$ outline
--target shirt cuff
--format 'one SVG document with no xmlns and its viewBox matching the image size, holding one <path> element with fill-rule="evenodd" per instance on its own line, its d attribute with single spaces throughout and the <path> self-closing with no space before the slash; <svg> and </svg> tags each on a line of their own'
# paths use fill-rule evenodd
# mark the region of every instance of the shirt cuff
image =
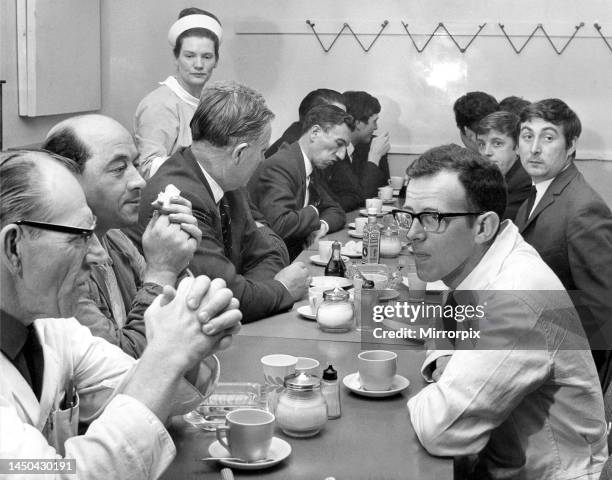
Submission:
<svg viewBox="0 0 612 480">
<path fill-rule="evenodd" d="M 324 237 L 329 231 L 329 227 L 328 223 L 324 220 L 320 220 L 321 227 L 320 229 L 322 232 Z"/>
<path fill-rule="evenodd" d="M 435 350 L 427 353 L 425 360 L 421 368 L 421 373 L 424 379 L 428 382 L 433 382 L 432 375 L 436 368 L 436 363 L 437 359 L 446 356 L 451 356 L 454 352 L 451 350 Z"/>
<path fill-rule="evenodd" d="M 311 205 L 309 204 L 308 206 L 313 208 L 315 211 L 317 215 L 318 216 L 319 216 L 319 212 L 318 208 L 313 205 Z"/>
</svg>

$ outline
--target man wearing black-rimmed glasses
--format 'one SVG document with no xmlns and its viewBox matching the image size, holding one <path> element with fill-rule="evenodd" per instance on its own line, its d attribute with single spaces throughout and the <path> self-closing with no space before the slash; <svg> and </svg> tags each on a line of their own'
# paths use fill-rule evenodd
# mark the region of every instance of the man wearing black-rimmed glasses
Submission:
<svg viewBox="0 0 612 480">
<path fill-rule="evenodd" d="M 185 413 L 201 402 L 202 398 L 194 388 L 208 394 L 216 381 L 210 370 L 199 365 L 201 359 L 229 345 L 241 317 L 235 300 L 222 281 L 200 277 L 183 281 L 176 290 L 168 286 L 144 314 L 150 342 L 138 362 L 104 339 L 94 336 L 74 319 L 79 292 L 88 277 L 88 257 L 96 253 L 92 237 L 96 223 L 70 162 L 45 152 L 15 151 L 0 156 L 0 405 L 0 459 L 30 460 L 19 478 L 27 478 L 45 460 L 75 460 L 55 463 L 57 476 L 92 479 L 123 478 L 147 479 L 159 477 L 174 457 L 175 449 L 164 424 L 171 415 Z M 76 435 L 79 420 L 90 424 L 85 435 Z M 184 374 L 195 369 L 193 386 L 185 383 Z M 7 473 L 6 464 L 0 476 Z"/>
<path fill-rule="evenodd" d="M 422 371 L 426 380 L 433 382 L 408 401 L 412 424 L 419 439 L 431 454 L 463 458 L 470 478 L 552 478 L 565 474 L 569 479 L 598 475 L 607 456 L 606 433 L 602 396 L 589 347 L 576 312 L 560 281 L 541 259 L 535 250 L 522 239 L 515 225 L 508 220 L 500 223 L 506 204 L 506 187 L 500 170 L 473 151 L 454 145 L 447 145 L 427 151 L 408 168 L 409 181 L 403 217 L 414 252 L 417 274 L 424 281 L 442 280 L 452 291 L 447 305 L 453 307 L 456 321 L 444 322 L 443 332 L 453 331 L 445 350 L 436 349 L 435 341 L 430 343 Z M 479 331 L 479 340 L 458 340 L 456 334 Z M 474 315 L 466 315 L 470 306 Z"/>
</svg>

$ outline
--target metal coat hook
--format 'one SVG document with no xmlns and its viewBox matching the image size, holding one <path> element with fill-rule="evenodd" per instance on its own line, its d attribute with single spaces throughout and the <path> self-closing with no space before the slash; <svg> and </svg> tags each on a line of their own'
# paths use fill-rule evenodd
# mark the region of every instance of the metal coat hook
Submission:
<svg viewBox="0 0 612 480">
<path fill-rule="evenodd" d="M 607 38 L 603 35 L 601 31 L 602 27 L 598 23 L 594 23 L 594 26 L 605 43 L 610 51 L 612 52 L 612 45 L 608 42 Z"/>
<path fill-rule="evenodd" d="M 521 49 L 517 49 L 510 37 L 506 31 L 504 25 L 500 23 L 498 24 L 504 35 L 512 47 L 516 54 L 520 54 L 526 46 L 531 40 L 534 36 L 538 30 L 541 30 L 548 41 L 551 45 L 555 52 L 559 55 L 561 55 L 575 37 L 579 30 L 584 26 L 584 22 L 579 23 L 581 24 L 576 25 L 573 33 L 562 48 L 559 50 L 554 43 L 542 24 L 538 24 L 534 29 L 520 48 Z"/>
<path fill-rule="evenodd" d="M 385 28 L 388 26 L 389 22 L 388 20 L 384 20 L 379 31 L 374 38 L 367 48 L 361 41 L 358 36 L 353 30 L 348 23 L 344 23 L 341 29 L 336 35 L 328 47 L 325 47 L 319 35 L 315 29 L 315 23 L 309 20 L 306 20 L 306 24 L 311 28 L 314 34 L 322 48 L 325 53 L 329 52 L 344 30 L 348 29 L 352 35 L 356 40 L 364 52 L 368 52 L 381 35 Z"/>
<path fill-rule="evenodd" d="M 408 29 L 408 24 L 402 21 L 402 25 L 403 25 L 406 32 L 410 38 L 414 46 L 418 53 L 422 53 L 435 35 L 438 30 L 443 29 L 453 42 L 461 53 L 465 53 L 470 46 L 486 25 L 486 22 L 480 25 L 479 26 L 478 30 L 464 47 L 460 46 L 451 32 L 446 27 L 443 22 L 438 23 L 437 27 L 436 27 L 422 47 L 419 49 L 413 37 Z"/>
</svg>

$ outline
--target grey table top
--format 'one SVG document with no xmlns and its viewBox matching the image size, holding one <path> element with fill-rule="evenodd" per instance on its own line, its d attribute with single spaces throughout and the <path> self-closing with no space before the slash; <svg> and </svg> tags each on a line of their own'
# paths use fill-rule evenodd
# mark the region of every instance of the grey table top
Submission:
<svg viewBox="0 0 612 480">
<path fill-rule="evenodd" d="M 277 428 L 275 435 L 288 441 L 292 448 L 292 454 L 280 464 L 264 470 L 250 471 L 233 470 L 236 478 L 294 479 L 315 480 L 332 476 L 338 479 L 451 479 L 453 474 L 452 459 L 430 456 L 420 444 L 412 428 L 406 404 L 407 400 L 426 385 L 419 372 L 424 356 L 421 344 L 405 342 L 374 346 L 361 343 L 361 335 L 355 331 L 341 334 L 325 333 L 318 329 L 315 321 L 304 319 L 297 314 L 296 308 L 307 303 L 306 299 L 295 304 L 292 310 L 244 326 L 229 350 L 219 353 L 222 366 L 221 382 L 264 382 L 259 358 L 270 353 L 284 353 L 315 358 L 320 361 L 322 368 L 331 363 L 338 370 L 340 382 L 344 376 L 357 371 L 357 354 L 364 349 L 373 348 L 390 349 L 398 353 L 398 373 L 410 380 L 410 387 L 399 394 L 386 398 L 367 398 L 356 395 L 341 384 L 342 417 L 338 419 L 329 420 L 321 433 L 309 439 L 299 439 L 288 437 Z M 200 458 L 208 455 L 208 447 L 215 439 L 214 432 L 207 432 L 191 426 L 180 417 L 175 417 L 169 429 L 177 448 L 177 457 L 163 476 L 164 479 L 218 479 L 221 466 L 213 462 L 201 463 Z M 298 258 L 308 264 L 312 275 L 323 275 L 323 268 L 309 263 L 309 257 L 314 254 L 314 246 Z M 329 236 L 345 243 L 350 237 L 344 229 Z M 352 221 L 358 213 L 347 215 L 347 221 Z M 395 266 L 397 258 L 384 262 Z M 401 296 L 407 293 L 400 288 Z"/>
</svg>

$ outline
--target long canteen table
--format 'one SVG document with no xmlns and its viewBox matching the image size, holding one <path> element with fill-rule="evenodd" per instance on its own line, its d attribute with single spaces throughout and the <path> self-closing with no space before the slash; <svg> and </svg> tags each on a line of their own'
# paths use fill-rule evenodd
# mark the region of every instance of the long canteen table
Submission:
<svg viewBox="0 0 612 480">
<path fill-rule="evenodd" d="M 452 459 L 430 456 L 420 444 L 413 430 L 406 405 L 407 400 L 427 385 L 419 374 L 424 355 L 421 347 L 396 348 L 382 345 L 376 348 L 390 348 L 398 353 L 398 372 L 410 381 L 410 388 L 397 395 L 386 398 L 367 398 L 356 395 L 340 384 L 342 416 L 338 419 L 329 420 L 323 430 L 314 438 L 298 439 L 287 436 L 277 427 L 275 435 L 289 442 L 292 448 L 292 454 L 278 465 L 266 469 L 251 471 L 232 469 L 236 478 L 316 480 L 331 477 L 354 480 L 369 479 L 391 480 L 400 479 L 451 479 L 453 474 Z M 295 308 L 308 302 L 304 299 L 291 310 L 244 326 L 229 350 L 219 353 L 222 368 L 221 382 L 263 382 L 263 374 L 259 359 L 269 353 L 283 353 L 316 358 L 323 368 L 331 363 L 338 370 L 340 383 L 343 377 L 358 370 L 357 354 L 362 350 L 360 335 L 354 331 L 343 334 L 326 333 L 319 330 L 314 321 L 300 318 Z M 180 417 L 173 417 L 169 430 L 177 448 L 177 457 L 161 478 L 168 479 L 218 479 L 221 466 L 215 462 L 201 462 L 200 458 L 208 456 L 208 446 L 215 441 L 215 434 L 192 427 Z M 308 258 L 315 253 L 314 247 L 303 252 L 298 259 L 308 264 L 313 275 L 322 275 L 323 268 L 310 264 Z M 328 236 L 345 243 L 349 238 L 346 230 Z"/>
</svg>

